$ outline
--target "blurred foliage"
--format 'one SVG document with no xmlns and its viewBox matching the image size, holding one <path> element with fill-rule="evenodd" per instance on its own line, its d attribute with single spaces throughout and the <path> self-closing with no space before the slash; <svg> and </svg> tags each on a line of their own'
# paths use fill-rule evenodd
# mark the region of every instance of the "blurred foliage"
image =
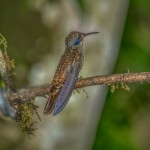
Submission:
<svg viewBox="0 0 150 150">
<path fill-rule="evenodd" d="M 11 1 L 7 0 L 3 0 L 2 2 L 1 0 L 0 11 L 1 11 L 0 16 L 1 20 L 0 27 L 0 31 L 6 39 L 8 43 L 8 48 L 7 50 L 11 59 L 15 58 L 16 62 L 17 84 L 17 86 L 26 85 L 27 85 L 27 75 L 31 66 L 31 64 L 40 60 L 42 56 L 44 56 L 47 51 L 51 49 L 51 35 L 47 30 L 47 28 L 43 25 L 41 21 L 40 14 L 31 8 L 29 1 L 16 1 L 18 0 Z M 36 57 L 32 57 L 35 56 L 36 54 Z"/>
<path fill-rule="evenodd" d="M 149 127 L 147 127 L 149 123 L 150 113 L 150 84 L 144 83 L 145 84 L 128 84 L 130 91 L 126 91 L 120 88 L 113 93 L 109 92 L 99 124 L 95 140 L 93 147 L 94 150 L 102 149 L 103 150 L 140 150 L 138 149 L 146 150 L 150 147 L 149 143 L 150 139 Z M 148 0 L 143 1 L 139 0 L 132 0 L 130 4 L 129 10 L 126 23 L 122 41 L 118 61 L 115 68 L 114 73 L 120 73 L 127 72 L 127 68 L 129 68 L 130 72 L 139 72 L 150 71 L 150 41 L 149 43 L 150 35 L 150 6 Z"/>
</svg>

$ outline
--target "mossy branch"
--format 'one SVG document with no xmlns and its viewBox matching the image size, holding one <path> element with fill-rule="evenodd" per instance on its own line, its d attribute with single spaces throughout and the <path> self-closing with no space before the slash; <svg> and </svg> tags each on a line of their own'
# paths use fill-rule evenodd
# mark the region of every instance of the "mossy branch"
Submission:
<svg viewBox="0 0 150 150">
<path fill-rule="evenodd" d="M 14 60 L 10 60 L 9 56 L 7 54 L 7 50 L 6 52 L 7 46 L 7 42 L 3 35 L 1 33 L 0 35 L 0 71 L 1 77 L 5 85 L 5 90 L 2 88 L 0 92 L 1 100 L 1 104 L 0 104 L 3 111 L 2 111 L 4 115 L 6 115 L 14 119 L 16 119 L 16 121 L 20 123 L 21 126 L 23 131 L 27 133 L 28 135 L 32 135 L 34 130 L 34 126 L 35 122 L 33 120 L 33 114 L 36 113 L 37 115 L 37 110 L 36 112 L 37 106 L 34 105 L 34 99 L 29 98 L 24 101 L 23 101 L 20 99 L 15 99 L 14 101 L 10 101 L 8 95 L 16 92 L 14 81 L 14 70 L 15 66 L 14 64 Z M 6 100 L 5 92 L 1 92 L 3 91 L 6 91 L 7 98 Z M 3 51 L 1 50 L 2 48 L 3 50 Z M 8 103 L 9 100 L 9 105 Z"/>
<path fill-rule="evenodd" d="M 37 113 L 36 108 L 38 107 L 34 105 L 34 103 L 35 97 L 39 96 L 43 96 L 44 97 L 50 93 L 50 91 L 51 85 L 47 85 L 29 88 L 26 88 L 18 90 L 15 89 L 14 78 L 13 79 L 14 73 L 14 60 L 10 60 L 6 50 L 7 46 L 7 43 L 4 37 L 0 34 L 0 45 L 5 50 L 3 51 L 2 51 L 0 46 L 0 72 L 1 76 L 6 88 L 7 98 L 16 115 L 16 119 L 21 125 L 23 129 L 26 133 L 30 135 L 33 134 L 34 127 L 33 126 L 35 122 L 32 121 L 33 117 L 33 113 Z M 74 88 L 77 89 L 89 86 L 100 85 L 104 84 L 109 85 L 111 85 L 113 91 L 118 88 L 118 83 L 121 83 L 121 88 L 128 90 L 129 90 L 129 87 L 124 83 L 132 83 L 137 82 L 141 83 L 146 82 L 150 82 L 150 72 L 142 72 L 138 73 L 131 73 L 117 74 L 109 75 L 97 76 L 86 78 L 79 78 Z"/>
</svg>

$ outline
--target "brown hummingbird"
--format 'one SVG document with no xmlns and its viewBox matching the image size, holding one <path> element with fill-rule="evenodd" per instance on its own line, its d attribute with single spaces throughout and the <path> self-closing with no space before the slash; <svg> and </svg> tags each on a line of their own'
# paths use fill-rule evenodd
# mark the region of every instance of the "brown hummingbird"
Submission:
<svg viewBox="0 0 150 150">
<path fill-rule="evenodd" d="M 99 33 L 99 32 L 82 33 L 80 32 L 74 31 L 70 33 L 69 34 L 65 40 L 65 51 L 60 60 L 55 73 L 51 86 L 49 97 L 43 112 L 45 114 L 53 113 L 53 115 L 57 115 L 58 113 L 62 111 L 62 110 L 65 106 L 69 100 L 73 91 L 75 84 L 78 78 L 79 73 L 82 68 L 83 60 L 84 57 L 83 52 L 83 40 L 86 36 Z"/>
</svg>

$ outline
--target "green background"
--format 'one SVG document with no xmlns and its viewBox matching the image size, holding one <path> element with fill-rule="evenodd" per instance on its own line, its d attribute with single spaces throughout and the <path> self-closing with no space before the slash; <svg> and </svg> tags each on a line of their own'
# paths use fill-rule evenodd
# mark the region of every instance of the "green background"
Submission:
<svg viewBox="0 0 150 150">
<path fill-rule="evenodd" d="M 150 113 L 150 83 L 135 83 L 133 84 L 126 84 L 130 87 L 130 91 L 127 91 L 121 88 L 121 87 L 113 93 L 109 91 L 103 111 L 99 123 L 95 139 L 93 145 L 93 150 L 146 150 L 150 149 Z M 29 1 L 7 0 L 3 0 L 0 5 L 0 32 L 6 37 L 8 44 L 8 52 L 11 58 L 15 58 L 16 64 L 16 74 L 17 72 L 16 84 L 17 88 L 28 85 L 28 73 L 31 68 L 32 64 L 41 60 L 42 56 L 44 56 L 48 53 L 53 53 L 53 49 L 52 45 L 57 44 L 57 36 L 55 33 L 55 26 L 51 27 L 48 32 L 47 29 L 41 22 L 40 14 L 29 7 Z M 143 72 L 150 71 L 150 4 L 149 0 L 131 0 L 121 44 L 119 56 L 115 67 L 113 73 L 126 73 L 128 68 L 132 72 Z M 1 148 L 4 143 L 8 143 L 7 149 L 15 149 L 23 143 L 23 138 L 21 138 L 17 141 L 11 143 L 7 137 L 7 133 L 5 130 L 5 121 L 1 118 L 1 122 L 4 133 L 1 131 L 0 142 L 1 140 Z M 82 13 L 86 13 L 88 12 L 83 0 L 78 0 Z M 41 38 L 49 39 L 46 41 L 41 41 L 37 46 L 34 39 L 38 39 L 40 34 Z M 12 122 L 7 126 L 11 126 Z"/>
<path fill-rule="evenodd" d="M 113 93 L 109 91 L 104 108 L 102 115 L 100 119 L 95 140 L 93 147 L 94 150 L 102 149 L 103 150 L 139 150 L 150 149 L 149 145 L 150 137 L 150 129 L 147 124 L 148 124 L 149 120 L 147 120 L 148 116 L 150 119 L 150 83 L 145 83 L 137 84 L 126 84 L 130 87 L 130 91 L 126 91 L 120 88 Z M 143 72 L 150 71 L 150 5 L 148 0 L 144 1 L 138 0 L 132 0 L 130 4 L 122 40 L 118 60 L 113 73 L 127 72 L 127 68 L 132 72 Z M 136 141 L 133 140 L 135 137 Z"/>
</svg>

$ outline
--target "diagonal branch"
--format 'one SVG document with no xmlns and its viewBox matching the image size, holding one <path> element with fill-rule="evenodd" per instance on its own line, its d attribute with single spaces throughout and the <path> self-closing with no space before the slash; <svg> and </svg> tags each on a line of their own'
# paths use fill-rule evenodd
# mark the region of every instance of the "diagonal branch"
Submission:
<svg viewBox="0 0 150 150">
<path fill-rule="evenodd" d="M 8 56 L 6 52 L 3 52 L 0 48 L 0 71 L 1 75 L 6 87 L 7 91 L 7 97 L 11 105 L 12 103 L 18 100 L 21 101 L 34 98 L 38 96 L 44 96 L 50 93 L 50 91 L 51 85 L 47 85 L 36 87 L 23 89 L 19 90 L 16 92 L 15 88 L 14 83 L 12 72 L 12 66 Z M 89 86 L 99 85 L 106 84 L 106 85 L 114 83 L 122 83 L 141 82 L 150 82 L 150 72 L 142 72 L 138 73 L 133 73 L 117 74 L 109 75 L 97 76 L 81 79 L 78 80 L 75 86 L 75 90 L 77 88 L 81 88 Z"/>
<path fill-rule="evenodd" d="M 150 82 L 150 72 L 141 72 L 139 73 L 131 73 L 119 74 L 107 75 L 101 76 L 97 76 L 81 79 L 78 80 L 75 86 L 75 90 L 77 88 L 81 88 L 89 86 L 99 85 L 106 84 L 106 85 L 114 83 L 130 83 L 139 82 L 141 83 L 146 82 Z M 36 87 L 30 88 L 22 89 L 15 93 L 9 93 L 8 96 L 9 101 L 13 102 L 14 101 L 19 99 L 20 100 L 28 99 L 29 98 L 33 98 L 37 96 L 43 96 L 49 94 L 51 85 L 45 85 L 43 86 Z"/>
<path fill-rule="evenodd" d="M 10 106 L 8 103 L 4 103 L 1 105 L 4 107 L 8 106 L 7 107 L 9 111 L 5 110 L 3 112 L 4 114 L 8 114 L 8 116 L 15 118 L 17 121 L 23 124 L 23 130 L 24 130 L 29 134 L 31 134 L 33 122 L 31 121 L 32 119 L 32 115 L 25 115 L 27 110 L 31 113 L 28 114 L 32 114 L 35 110 L 36 113 L 36 106 L 35 106 L 33 101 L 35 97 L 40 96 L 44 96 L 50 94 L 50 91 L 51 85 L 47 85 L 36 87 L 29 88 L 25 88 L 20 90 L 16 90 L 15 88 L 13 76 L 13 61 L 10 61 L 9 56 L 8 56 L 6 51 L 2 51 L 0 48 L 0 73 L 3 81 L 4 81 L 6 87 L 6 91 L 8 102 L 9 100 Z M 117 74 L 100 76 L 96 76 L 82 79 L 78 79 L 78 80 L 75 86 L 75 89 L 90 86 L 106 84 L 107 85 L 115 83 L 121 83 L 142 82 L 150 82 L 150 72 L 142 72 L 138 73 L 133 73 Z M 5 102 L 6 100 L 4 97 L 3 100 Z M 23 120 L 27 120 L 27 122 L 25 121 Z M 10 112 L 12 113 L 7 113 Z"/>
</svg>

